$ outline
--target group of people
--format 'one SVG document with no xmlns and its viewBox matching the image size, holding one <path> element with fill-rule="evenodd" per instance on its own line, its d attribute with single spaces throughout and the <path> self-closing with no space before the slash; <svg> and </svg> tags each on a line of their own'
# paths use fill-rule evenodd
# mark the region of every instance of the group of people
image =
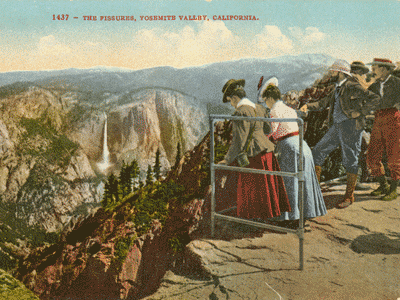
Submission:
<svg viewBox="0 0 400 300">
<path fill-rule="evenodd" d="M 262 76 L 258 88 L 257 104 L 246 98 L 245 79 L 227 81 L 222 90 L 224 103 L 230 103 L 235 109 L 234 116 L 263 117 L 282 119 L 289 118 L 293 119 L 309 111 L 329 108 L 328 122 L 329 130 L 313 149 L 303 142 L 304 198 L 304 218 L 309 219 L 324 215 L 327 211 L 319 183 L 323 163 L 327 156 L 334 150 L 340 146 L 342 150 L 342 161 L 347 173 L 347 183 L 345 195 L 337 207 L 346 208 L 354 202 L 354 193 L 359 168 L 358 159 L 361 149 L 362 132 L 366 124 L 365 117 L 375 112 L 375 119 L 367 155 L 367 165 L 380 184 L 378 188 L 372 192 L 373 197 L 382 195 L 382 200 L 389 201 L 397 198 L 397 188 L 400 177 L 400 79 L 391 75 L 396 66 L 388 59 L 375 58 L 371 64 L 373 83 L 367 83 L 366 78 L 369 68 L 361 62 L 356 61 L 350 64 L 344 60 L 338 60 L 330 67 L 329 76 L 336 86 L 329 95 L 318 101 L 308 102 L 297 111 L 283 102 L 277 78 L 273 77 L 265 82 Z M 298 172 L 300 149 L 299 128 L 297 122 L 285 122 L 281 120 L 274 122 L 248 121 L 234 120 L 232 127 L 233 139 L 224 160 L 218 163 L 237 166 L 239 154 L 245 151 L 249 158 L 249 168 L 261 169 L 271 171 Z M 283 227 L 298 228 L 300 215 L 299 204 L 299 190 L 298 179 L 294 177 L 274 175 L 264 175 L 241 172 L 237 178 L 237 216 L 250 219 L 275 220 Z M 391 178 L 390 185 L 386 179 L 382 158 L 386 151 Z"/>
</svg>

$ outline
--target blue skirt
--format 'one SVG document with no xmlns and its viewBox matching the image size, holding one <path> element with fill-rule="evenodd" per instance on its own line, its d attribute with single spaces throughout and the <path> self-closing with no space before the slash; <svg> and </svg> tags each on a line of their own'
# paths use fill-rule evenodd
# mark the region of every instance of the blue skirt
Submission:
<svg viewBox="0 0 400 300">
<path fill-rule="evenodd" d="M 303 140 L 303 158 L 305 179 L 304 186 L 304 218 L 307 219 L 313 218 L 319 216 L 325 215 L 327 212 L 320 185 L 316 176 L 314 162 L 311 150 L 306 142 Z M 298 172 L 299 154 L 299 136 L 292 136 L 280 141 L 278 141 L 276 149 L 278 154 L 278 160 L 281 170 L 285 172 Z M 291 212 L 285 212 L 280 215 L 280 220 L 296 220 L 300 218 L 299 205 L 299 187 L 297 178 L 284 176 L 283 178 L 286 190 L 289 200 L 291 208 Z"/>
</svg>

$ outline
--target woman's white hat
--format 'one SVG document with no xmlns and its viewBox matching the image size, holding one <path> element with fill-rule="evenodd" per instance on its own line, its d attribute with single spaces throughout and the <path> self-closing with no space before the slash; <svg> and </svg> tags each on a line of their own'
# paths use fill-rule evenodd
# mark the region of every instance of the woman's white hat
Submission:
<svg viewBox="0 0 400 300">
<path fill-rule="evenodd" d="M 274 76 L 271 77 L 263 83 L 264 79 L 263 75 L 260 79 L 258 86 L 258 93 L 257 100 L 258 98 L 258 103 L 263 103 L 262 95 L 267 87 L 270 85 L 278 86 L 278 79 Z"/>
</svg>

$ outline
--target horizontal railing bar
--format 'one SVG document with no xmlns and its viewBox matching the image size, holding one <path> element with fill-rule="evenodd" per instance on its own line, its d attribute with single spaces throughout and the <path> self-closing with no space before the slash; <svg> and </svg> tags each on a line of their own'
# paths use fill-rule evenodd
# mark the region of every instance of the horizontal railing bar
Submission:
<svg viewBox="0 0 400 300">
<path fill-rule="evenodd" d="M 237 209 L 237 206 L 235 206 L 230 208 L 217 212 L 220 214 L 224 213 Z"/>
<path fill-rule="evenodd" d="M 274 122 L 294 122 L 303 123 L 304 121 L 300 118 L 274 118 L 256 117 L 252 117 L 224 115 L 210 115 L 210 118 L 214 120 L 213 121 L 214 123 L 216 119 L 223 119 L 236 120 L 251 121 L 255 121 Z"/>
<path fill-rule="evenodd" d="M 241 172 L 251 173 L 260 174 L 275 175 L 293 177 L 299 177 L 300 173 L 294 173 L 278 171 L 269 171 L 258 169 L 246 168 L 231 166 L 219 164 L 212 164 L 212 165 L 215 169 L 219 169 L 232 171 Z"/>
<path fill-rule="evenodd" d="M 343 180 L 347 178 L 347 175 L 344 176 L 336 178 L 326 181 L 321 182 L 320 185 L 321 186 L 327 185 L 331 183 L 337 182 Z"/>
<path fill-rule="evenodd" d="M 281 227 L 273 225 L 256 222 L 245 219 L 240 219 L 240 218 L 223 215 L 218 213 L 214 213 L 214 217 L 238 223 L 242 223 L 242 224 L 254 226 L 263 228 L 268 229 L 270 229 L 278 231 L 292 233 L 297 235 L 297 230 Z"/>
</svg>

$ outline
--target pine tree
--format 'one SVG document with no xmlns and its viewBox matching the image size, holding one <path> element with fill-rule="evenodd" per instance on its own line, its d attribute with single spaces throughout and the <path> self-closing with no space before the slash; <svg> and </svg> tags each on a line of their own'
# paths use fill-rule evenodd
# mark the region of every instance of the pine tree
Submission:
<svg viewBox="0 0 400 300">
<path fill-rule="evenodd" d="M 158 180 L 159 180 L 161 176 L 161 172 L 160 159 L 160 152 L 159 147 L 156 152 L 156 155 L 155 164 L 153 168 L 154 175 L 157 181 Z"/>
<path fill-rule="evenodd" d="M 136 183 L 139 177 L 140 171 L 138 164 L 139 163 L 135 160 L 133 160 L 130 165 L 131 177 L 131 185 L 132 191 L 136 190 Z"/>
<path fill-rule="evenodd" d="M 131 173 L 131 169 L 130 165 L 127 165 L 124 160 L 122 167 L 121 168 L 121 169 L 119 177 L 119 183 L 122 195 L 122 197 L 124 197 L 130 193 L 131 191 L 132 193 L 131 182 L 131 178 L 132 180 Z"/>
<path fill-rule="evenodd" d="M 119 201 L 118 188 L 118 180 L 114 174 L 110 174 L 105 184 L 105 189 L 103 197 L 102 204 L 103 207 L 107 207 L 116 203 Z"/>
<path fill-rule="evenodd" d="M 181 159 L 181 147 L 179 142 L 178 141 L 177 148 L 177 152 L 175 160 L 175 165 L 176 167 L 179 163 Z"/>
<path fill-rule="evenodd" d="M 124 162 L 123 163 L 120 173 L 119 180 L 120 187 L 123 198 L 124 197 L 133 191 L 134 191 L 134 186 L 135 180 L 138 176 L 140 171 L 136 160 L 133 160 L 129 165 Z"/>
<path fill-rule="evenodd" d="M 139 180 L 139 189 L 144 187 L 144 182 L 141 180 Z"/>
<path fill-rule="evenodd" d="M 146 180 L 146 185 L 150 185 L 153 181 L 153 174 L 152 169 L 150 165 L 148 165 Z"/>
</svg>

